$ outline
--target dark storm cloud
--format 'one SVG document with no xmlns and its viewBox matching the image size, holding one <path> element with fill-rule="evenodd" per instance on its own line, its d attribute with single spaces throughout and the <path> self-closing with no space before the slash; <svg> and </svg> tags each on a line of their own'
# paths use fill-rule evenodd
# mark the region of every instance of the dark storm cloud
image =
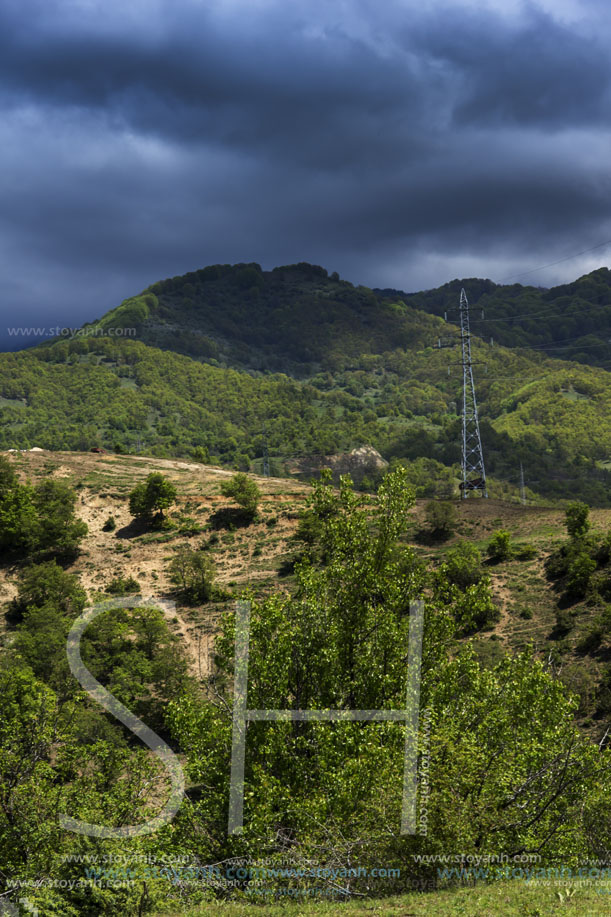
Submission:
<svg viewBox="0 0 611 917">
<path fill-rule="evenodd" d="M 608 238 L 611 189 L 608 156 L 609 59 L 601 14 L 586 6 L 568 19 L 534 4 L 513 10 L 453 3 L 417 8 L 401 2 L 291 3 L 183 3 L 4 4 L 0 12 L 1 193 L 0 236 L 3 240 L 6 313 L 16 312 L 33 324 L 48 321 L 80 323 L 158 278 L 219 261 L 257 260 L 267 267 L 288 261 L 313 260 L 358 282 L 414 288 L 445 282 L 453 273 L 491 275 L 516 272 Z"/>
</svg>

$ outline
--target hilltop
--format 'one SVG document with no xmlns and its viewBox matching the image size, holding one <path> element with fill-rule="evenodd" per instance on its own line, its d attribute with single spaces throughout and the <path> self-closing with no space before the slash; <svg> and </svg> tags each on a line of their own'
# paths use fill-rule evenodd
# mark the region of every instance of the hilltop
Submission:
<svg viewBox="0 0 611 917">
<path fill-rule="evenodd" d="M 472 307 L 472 331 L 484 340 L 493 339 L 504 346 L 534 349 L 556 357 L 611 369 L 611 271 L 606 267 L 602 267 L 572 282 L 548 289 L 520 284 L 503 285 L 476 278 L 451 281 L 436 289 L 409 294 L 396 290 L 376 290 L 377 295 L 398 297 L 414 308 L 438 316 L 455 314 L 461 287 L 465 288 Z"/>
<path fill-rule="evenodd" d="M 91 326 L 107 330 L 136 324 L 139 340 L 155 346 L 234 368 L 286 373 L 303 379 L 324 371 L 338 372 L 349 368 L 354 360 L 368 354 L 381 354 L 398 349 L 418 350 L 435 344 L 446 328 L 443 315 L 456 322 L 461 288 L 465 288 L 472 307 L 472 332 L 485 343 L 491 339 L 507 347 L 532 349 L 563 359 L 606 368 L 611 367 L 611 272 L 605 266 L 571 283 L 548 289 L 519 284 L 504 285 L 477 278 L 456 279 L 435 289 L 413 293 L 392 289 L 374 290 L 353 284 L 319 266 L 301 263 L 263 271 L 257 263 L 213 266 L 152 284 L 145 292 L 123 303 Z"/>
</svg>

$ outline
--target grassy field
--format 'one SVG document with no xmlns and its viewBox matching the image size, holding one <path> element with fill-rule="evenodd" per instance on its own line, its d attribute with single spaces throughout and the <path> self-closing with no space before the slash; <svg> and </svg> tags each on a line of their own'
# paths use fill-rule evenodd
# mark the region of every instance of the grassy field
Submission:
<svg viewBox="0 0 611 917">
<path fill-rule="evenodd" d="M 513 881 L 425 893 L 420 892 L 390 898 L 336 903 L 328 901 L 315 901 L 261 905 L 245 902 L 206 903 L 198 908 L 171 912 L 171 917 L 207 917 L 212 914 L 221 917 L 315 917 L 447 917 L 452 914 L 458 917 L 547 917 L 551 915 L 565 915 L 569 917 L 604 917 L 611 914 L 611 884 L 598 883 L 589 886 L 561 885 L 550 887 L 533 886 L 521 881 Z M 163 917 L 170 917 L 167 911 Z"/>
</svg>

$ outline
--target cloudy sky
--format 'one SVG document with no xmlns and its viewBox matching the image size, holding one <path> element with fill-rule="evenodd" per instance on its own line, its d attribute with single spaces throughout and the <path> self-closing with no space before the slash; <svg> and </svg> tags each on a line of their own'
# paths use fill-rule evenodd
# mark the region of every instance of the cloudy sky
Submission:
<svg viewBox="0 0 611 917">
<path fill-rule="evenodd" d="M 265 268 L 301 260 L 321 264 L 356 283 L 417 291 L 457 277 L 480 276 L 552 285 L 610 262 L 611 258 L 611 191 L 611 29 L 606 5 L 596 0 L 464 0 L 2 0 L 0 7 L 0 141 L 2 308 L 4 325 L 80 325 L 156 280 L 219 262 L 258 261 Z M 531 274 L 524 273 L 594 247 L 598 248 Z M 0 327 L 0 343 L 11 347 L 4 329 Z"/>
</svg>

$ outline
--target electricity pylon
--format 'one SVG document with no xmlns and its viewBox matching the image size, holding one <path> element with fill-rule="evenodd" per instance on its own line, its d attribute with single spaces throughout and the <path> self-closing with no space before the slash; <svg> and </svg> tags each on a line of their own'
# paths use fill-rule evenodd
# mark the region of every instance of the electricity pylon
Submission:
<svg viewBox="0 0 611 917">
<path fill-rule="evenodd" d="M 483 497 L 487 497 L 485 471 L 472 366 L 470 325 L 469 320 L 469 304 L 464 288 L 461 289 L 459 310 L 460 318 L 460 333 L 462 352 L 463 384 L 462 429 L 462 464 L 463 480 L 460 486 L 464 500 L 472 493 L 479 491 Z"/>
<path fill-rule="evenodd" d="M 263 477 L 270 477 L 268 444 L 266 426 L 263 429 L 264 444 L 263 467 Z"/>
</svg>

